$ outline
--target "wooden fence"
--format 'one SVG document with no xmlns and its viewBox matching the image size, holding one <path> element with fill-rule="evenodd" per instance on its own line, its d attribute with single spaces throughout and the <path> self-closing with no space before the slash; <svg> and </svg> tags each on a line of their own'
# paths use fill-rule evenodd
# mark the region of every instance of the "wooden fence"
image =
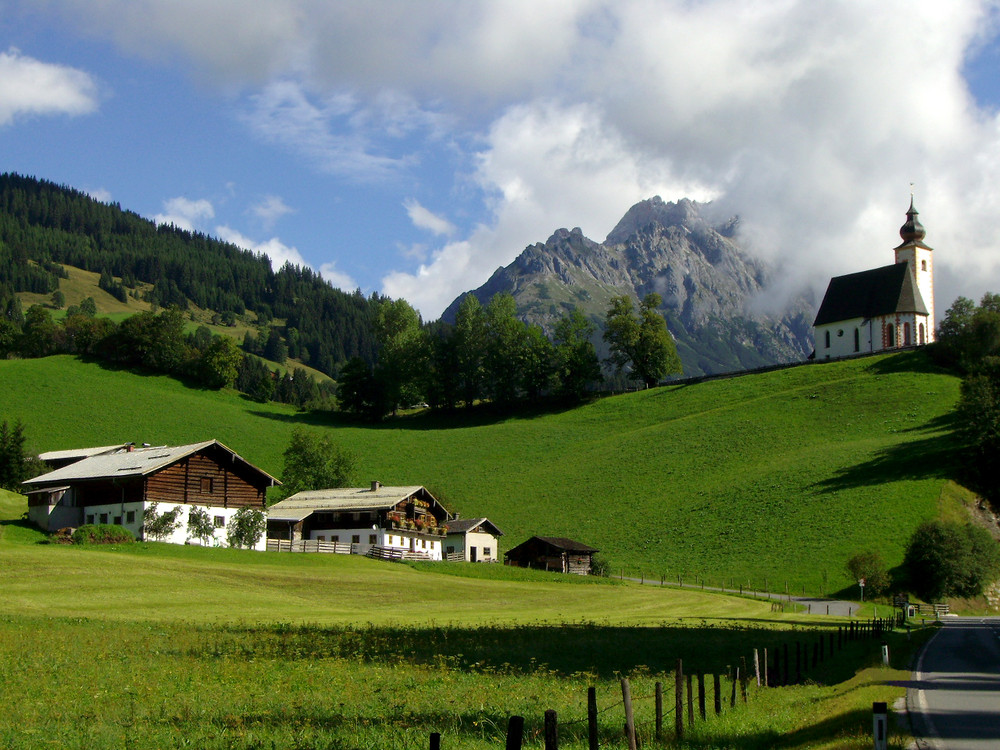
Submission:
<svg viewBox="0 0 1000 750">
<path fill-rule="evenodd" d="M 266 544 L 267 551 L 282 552 L 301 552 L 347 554 L 354 554 L 356 545 L 344 542 L 331 542 L 315 540 L 297 540 L 293 542 L 288 540 L 268 538 Z"/>
<path fill-rule="evenodd" d="M 677 660 L 672 681 L 672 696 L 669 686 L 656 681 L 653 695 L 633 697 L 628 679 L 621 679 L 622 700 L 598 710 L 595 687 L 588 688 L 585 717 L 560 724 L 555 710 L 544 711 L 543 737 L 545 750 L 558 750 L 559 726 L 565 728 L 587 723 L 588 750 L 598 750 L 609 743 L 599 741 L 598 715 L 620 706 L 624 708 L 625 718 L 622 741 L 629 750 L 637 750 L 650 740 L 660 741 L 666 738 L 665 724 L 673 714 L 673 739 L 680 742 L 696 722 L 706 722 L 726 711 L 736 710 L 751 700 L 756 690 L 801 684 L 810 672 L 853 641 L 879 640 L 892 629 L 903 624 L 902 613 L 893 617 L 860 621 L 809 636 L 802 634 L 792 643 L 787 642 L 771 649 L 753 649 L 749 664 L 746 656 L 741 656 L 723 673 L 685 673 L 683 660 Z M 524 743 L 525 717 L 515 715 L 508 718 L 505 750 L 521 750 Z M 652 702 L 654 721 L 642 723 L 636 721 L 635 709 L 638 704 Z M 430 735 L 430 750 L 442 750 L 442 734 L 435 732 Z"/>
</svg>

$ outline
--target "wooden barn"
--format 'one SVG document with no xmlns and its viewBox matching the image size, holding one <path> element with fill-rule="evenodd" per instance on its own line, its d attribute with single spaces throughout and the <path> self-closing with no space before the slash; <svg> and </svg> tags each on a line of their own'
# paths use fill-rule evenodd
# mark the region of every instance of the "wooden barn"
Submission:
<svg viewBox="0 0 1000 750">
<path fill-rule="evenodd" d="M 515 566 L 582 575 L 590 575 L 593 556 L 598 550 L 571 539 L 535 536 L 505 553 L 505 564 Z"/>
<path fill-rule="evenodd" d="M 217 530 L 214 543 L 224 543 L 226 525 L 238 509 L 249 506 L 266 511 L 266 488 L 280 482 L 215 439 L 193 445 L 136 447 L 130 444 L 93 453 L 78 451 L 83 457 L 25 482 L 29 503 L 29 520 L 47 531 L 89 524 L 114 524 L 123 526 L 142 539 L 143 514 L 155 502 L 159 514 L 182 506 L 200 507 L 209 513 Z M 180 543 L 191 541 L 185 522 L 165 541 Z"/>
</svg>

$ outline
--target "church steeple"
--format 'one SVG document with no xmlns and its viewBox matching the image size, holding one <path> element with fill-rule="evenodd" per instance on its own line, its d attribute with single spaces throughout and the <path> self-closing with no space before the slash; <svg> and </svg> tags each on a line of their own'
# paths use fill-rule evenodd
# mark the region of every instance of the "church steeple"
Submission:
<svg viewBox="0 0 1000 750">
<path fill-rule="evenodd" d="M 907 219 L 905 223 L 900 227 L 899 233 L 905 244 L 914 243 L 923 246 L 923 240 L 926 235 L 926 231 L 917 217 L 919 212 L 915 208 L 913 196 L 911 194 L 911 201 L 909 209 L 906 213 Z"/>
<path fill-rule="evenodd" d="M 906 214 L 906 220 L 898 232 L 903 242 L 894 249 L 896 263 L 909 263 L 910 270 L 928 311 L 927 327 L 923 336 L 918 336 L 917 343 L 929 343 L 935 341 L 935 323 L 933 269 L 933 250 L 923 242 L 927 232 L 919 220 L 912 193 L 910 206 Z"/>
</svg>

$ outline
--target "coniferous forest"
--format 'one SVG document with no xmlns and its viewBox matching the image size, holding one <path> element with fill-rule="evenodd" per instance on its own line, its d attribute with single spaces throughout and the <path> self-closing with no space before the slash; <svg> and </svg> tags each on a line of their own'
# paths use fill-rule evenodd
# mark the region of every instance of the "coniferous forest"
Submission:
<svg viewBox="0 0 1000 750">
<path fill-rule="evenodd" d="M 67 265 L 102 274 L 102 288 L 121 299 L 140 283 L 153 286 L 144 293 L 146 300 L 165 308 L 175 306 L 183 310 L 190 304 L 224 314 L 242 315 L 249 309 L 262 321 L 285 319 L 285 331 L 293 329 L 300 360 L 333 377 L 341 364 L 354 356 L 373 364 L 377 351 L 371 328 L 378 299 L 334 289 L 314 271 L 289 264 L 274 272 L 267 257 L 201 234 L 151 222 L 114 204 L 104 204 L 77 190 L 14 174 L 1 174 L 0 179 L 0 299 L 22 291 L 53 293 L 58 287 L 59 266 Z"/>
</svg>

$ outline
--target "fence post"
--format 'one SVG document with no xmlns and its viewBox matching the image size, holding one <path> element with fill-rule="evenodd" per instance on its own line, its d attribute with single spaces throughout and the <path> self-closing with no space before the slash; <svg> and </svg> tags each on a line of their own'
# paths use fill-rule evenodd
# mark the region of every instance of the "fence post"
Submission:
<svg viewBox="0 0 1000 750">
<path fill-rule="evenodd" d="M 714 699 L 714 708 L 716 715 L 721 714 L 722 707 L 721 706 L 721 690 L 720 675 L 714 672 L 713 677 Z"/>
<path fill-rule="evenodd" d="M 637 750 L 637 746 L 633 711 L 631 698 L 630 687 L 628 680 L 623 678 L 621 684 L 626 721 L 625 730 L 629 750 Z"/>
<path fill-rule="evenodd" d="M 662 683 L 658 681 L 655 684 L 655 737 L 657 741 L 661 740 L 662 736 L 663 705 L 662 704 L 663 698 Z"/>
<path fill-rule="evenodd" d="M 759 657 L 758 649 L 755 648 L 753 651 L 753 657 L 754 671 L 756 683 L 758 689 L 761 685 L 761 675 Z"/>
<path fill-rule="evenodd" d="M 762 680 L 764 688 L 770 686 L 768 671 L 769 664 L 768 663 L 768 649 L 764 647 L 763 651 L 762 672 Z"/>
<path fill-rule="evenodd" d="M 783 669 L 782 674 L 782 685 L 789 685 L 789 648 L 787 642 L 782 645 L 782 665 Z"/>
<path fill-rule="evenodd" d="M 523 741 L 524 718 L 516 715 L 509 717 L 505 749 L 508 750 L 521 750 Z"/>
<path fill-rule="evenodd" d="M 700 718 L 704 721 L 706 718 L 706 710 L 705 687 L 704 673 L 698 672 L 698 698 Z"/>
<path fill-rule="evenodd" d="M 558 750 L 557 711 L 549 709 L 545 711 L 544 718 L 544 744 L 545 750 Z"/>
<path fill-rule="evenodd" d="M 690 673 L 686 675 L 688 704 L 688 726 L 691 727 L 694 725 L 694 700 L 693 683 L 692 681 L 693 677 Z"/>
<path fill-rule="evenodd" d="M 748 680 L 746 660 L 745 656 L 740 656 L 740 670 L 741 678 L 740 682 L 742 703 L 747 703 L 747 684 Z"/>
<path fill-rule="evenodd" d="M 731 708 L 735 708 L 737 692 L 737 683 L 740 677 L 739 667 L 737 666 L 732 674 L 732 681 L 730 705 Z"/>
<path fill-rule="evenodd" d="M 682 660 L 678 659 L 676 664 L 675 679 L 675 734 L 677 741 L 683 738 L 684 727 L 683 706 L 683 693 L 684 685 Z"/>
<path fill-rule="evenodd" d="M 596 687 L 588 687 L 588 728 L 589 750 L 598 750 L 598 742 L 597 719 L 598 714 L 596 696 Z"/>
</svg>

